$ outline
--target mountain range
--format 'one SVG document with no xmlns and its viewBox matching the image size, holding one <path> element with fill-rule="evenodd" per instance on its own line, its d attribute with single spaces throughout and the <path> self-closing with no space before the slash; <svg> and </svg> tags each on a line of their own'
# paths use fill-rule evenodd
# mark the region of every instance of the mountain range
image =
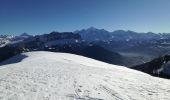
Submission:
<svg viewBox="0 0 170 100">
<path fill-rule="evenodd" d="M 37 35 L 33 36 L 26 33 L 24 33 L 19 36 L 5 36 L 0 35 L 0 60 L 1 62 L 11 57 L 21 53 L 23 52 L 38 51 L 45 51 L 60 52 L 71 53 L 80 55 L 88 57 L 105 62 L 112 64 L 120 65 L 128 67 L 148 73 L 146 70 L 141 69 L 145 67 L 135 67 L 138 66 L 143 66 L 143 64 L 151 62 L 155 59 L 160 57 L 161 56 L 165 56 L 169 54 L 170 44 L 170 34 L 166 33 L 158 33 L 158 34 L 150 32 L 146 33 L 139 33 L 131 31 L 118 30 L 113 32 L 110 32 L 103 29 L 97 29 L 93 27 L 86 29 L 78 30 L 74 32 L 52 32 L 48 34 Z M 153 75 L 150 71 L 149 74 Z"/>
</svg>

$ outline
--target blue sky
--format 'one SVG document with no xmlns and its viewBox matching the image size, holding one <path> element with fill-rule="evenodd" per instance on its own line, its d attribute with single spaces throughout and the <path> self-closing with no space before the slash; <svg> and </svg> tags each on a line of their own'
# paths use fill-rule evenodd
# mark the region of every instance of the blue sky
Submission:
<svg viewBox="0 0 170 100">
<path fill-rule="evenodd" d="M 24 32 L 31 34 L 40 34 L 47 33 L 53 31 L 72 31 L 80 29 L 87 28 L 92 26 L 98 28 L 103 28 L 109 31 L 112 31 L 120 29 L 126 30 L 130 30 L 138 32 L 146 32 L 150 31 L 158 33 L 159 32 L 165 32 L 170 33 L 170 0 L 0 0 L 0 34 L 20 34 Z"/>
</svg>

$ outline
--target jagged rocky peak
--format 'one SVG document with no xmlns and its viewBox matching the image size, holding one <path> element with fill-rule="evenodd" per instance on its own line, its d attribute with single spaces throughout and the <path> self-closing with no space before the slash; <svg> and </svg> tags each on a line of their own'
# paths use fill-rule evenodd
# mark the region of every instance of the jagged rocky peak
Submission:
<svg viewBox="0 0 170 100">
<path fill-rule="evenodd" d="M 23 33 L 19 36 L 31 36 L 33 35 L 29 35 L 28 33 Z"/>
</svg>

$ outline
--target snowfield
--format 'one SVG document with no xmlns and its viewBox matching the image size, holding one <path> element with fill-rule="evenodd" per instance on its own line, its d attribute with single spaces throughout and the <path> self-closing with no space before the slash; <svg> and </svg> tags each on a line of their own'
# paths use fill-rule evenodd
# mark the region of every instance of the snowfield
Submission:
<svg viewBox="0 0 170 100">
<path fill-rule="evenodd" d="M 170 100 L 170 80 L 162 79 L 153 77 L 147 74 L 120 66 L 112 65 L 98 61 L 88 58 L 76 55 L 63 53 L 57 53 L 38 51 L 40 52 L 34 52 L 24 53 L 20 55 L 14 57 L 10 59 L 5 62 L 7 65 L 0 66 L 0 100 Z M 22 59 L 22 61 L 15 63 L 13 63 L 19 59 Z M 7 63 L 12 63 L 8 64 Z"/>
</svg>

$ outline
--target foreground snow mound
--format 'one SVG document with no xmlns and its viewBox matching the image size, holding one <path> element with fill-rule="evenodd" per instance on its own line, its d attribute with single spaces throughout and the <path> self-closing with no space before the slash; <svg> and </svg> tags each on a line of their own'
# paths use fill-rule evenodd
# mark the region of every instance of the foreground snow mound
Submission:
<svg viewBox="0 0 170 100">
<path fill-rule="evenodd" d="M 23 58 L 20 62 L 1 66 L 0 71 L 0 100 L 170 100 L 170 80 L 161 79 L 153 77 L 149 75 L 134 70 L 128 69 L 124 67 L 112 65 L 101 62 L 88 58 L 71 54 L 62 53 L 40 52 L 32 52 L 19 55 L 5 62 L 6 63 L 17 60 L 20 57 L 26 56 L 26 58 Z"/>
</svg>

